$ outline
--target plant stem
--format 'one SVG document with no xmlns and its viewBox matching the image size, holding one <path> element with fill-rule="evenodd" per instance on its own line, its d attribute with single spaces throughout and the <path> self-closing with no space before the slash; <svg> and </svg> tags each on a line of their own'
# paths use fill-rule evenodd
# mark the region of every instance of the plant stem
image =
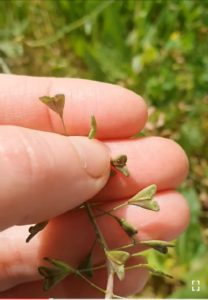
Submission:
<svg viewBox="0 0 208 300">
<path fill-rule="evenodd" d="M 108 278 L 106 290 L 105 299 L 112 299 L 113 294 L 114 280 L 114 271 L 111 266 L 111 264 L 108 260 Z"/>
<path fill-rule="evenodd" d="M 139 245 L 141 244 L 139 243 L 131 243 L 117 248 L 114 250 L 118 250 L 125 249 Z"/>
<path fill-rule="evenodd" d="M 79 272 L 83 273 L 81 272 L 87 272 L 91 270 L 92 271 L 94 271 L 105 268 L 106 266 L 104 263 L 103 265 L 95 266 L 97 267 L 83 269 L 79 269 Z"/>
<path fill-rule="evenodd" d="M 98 286 L 90 280 L 83 275 L 82 276 L 81 272 L 76 270 L 77 271 L 75 271 L 77 275 L 88 283 L 93 287 L 99 291 L 105 294 L 106 294 L 106 290 L 105 290 Z M 113 294 L 112 293 L 112 297 L 110 298 L 122 299 L 124 298 L 117 295 Z M 104 264 L 103 266 L 105 266 Z"/>
<path fill-rule="evenodd" d="M 83 275 L 80 271 L 76 271 L 76 274 L 88 283 L 93 287 L 99 291 L 105 294 L 107 292 L 105 290 L 98 286 L 90 280 Z"/>
<path fill-rule="evenodd" d="M 141 268 L 149 270 L 148 269 L 148 264 L 139 264 L 131 266 L 125 268 L 125 270 L 131 270 L 137 268 Z"/>
<path fill-rule="evenodd" d="M 106 211 L 100 214 L 95 216 L 95 218 L 97 218 L 107 214 L 111 214 L 110 213 L 119 209 L 128 205 L 128 202 L 124 202 L 126 203 L 123 203 L 115 207 L 108 211 Z M 94 207 L 98 210 L 102 210 L 101 209 Z"/>
<path fill-rule="evenodd" d="M 110 212 L 115 211 L 119 209 L 128 205 L 128 201 L 126 201 L 126 202 L 119 205 L 110 210 Z"/>
<path fill-rule="evenodd" d="M 93 226 L 94 227 L 97 238 L 97 239 L 99 242 L 101 246 L 104 251 L 107 250 L 108 250 L 108 248 L 102 233 L 95 220 L 95 218 L 92 210 L 89 203 L 86 203 L 85 206 L 87 210 L 88 215 Z"/>
<path fill-rule="evenodd" d="M 104 250 L 104 254 L 107 250 L 108 252 L 108 247 L 106 243 L 102 233 L 100 230 L 99 226 L 98 226 L 96 221 L 92 210 L 89 203 L 86 203 L 86 207 L 88 215 L 95 230 L 95 232 L 97 236 L 97 238 L 100 244 L 102 249 Z M 108 276 L 106 292 L 105 297 L 107 299 L 109 299 L 113 297 L 114 276 L 114 271 L 110 261 L 106 256 L 107 262 Z"/>
<path fill-rule="evenodd" d="M 62 124 L 64 131 L 65 135 L 67 136 L 68 135 L 67 132 L 66 128 L 65 123 L 62 116 L 60 116 Z"/>
</svg>

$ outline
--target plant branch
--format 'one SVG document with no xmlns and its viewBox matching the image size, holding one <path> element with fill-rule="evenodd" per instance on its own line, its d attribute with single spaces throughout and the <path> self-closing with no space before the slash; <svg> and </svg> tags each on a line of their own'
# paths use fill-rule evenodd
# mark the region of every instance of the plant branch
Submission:
<svg viewBox="0 0 208 300">
<path fill-rule="evenodd" d="M 76 274 L 91 285 L 93 287 L 99 291 L 105 294 L 107 292 L 105 290 L 98 286 L 90 280 L 84 276 L 81 272 L 76 270 Z"/>
<path fill-rule="evenodd" d="M 65 123 L 62 116 L 61 118 L 60 116 L 63 127 L 65 135 L 68 136 L 66 128 Z"/>
<path fill-rule="evenodd" d="M 107 214 L 112 214 L 110 213 L 119 209 L 128 205 L 128 202 L 124 202 L 126 203 L 123 203 L 115 207 L 108 211 L 105 211 L 104 213 L 104 211 L 100 214 L 96 215 L 95 218 L 97 218 Z M 101 209 L 95 207 L 96 209 L 101 211 Z"/>
<path fill-rule="evenodd" d="M 95 232 L 97 236 L 97 238 L 101 246 L 104 251 L 104 254 L 107 250 L 108 252 L 108 247 L 106 243 L 102 233 L 100 230 L 99 226 L 98 226 L 96 221 L 92 210 L 89 203 L 86 203 L 86 207 L 88 215 L 95 230 Z M 108 299 L 112 298 L 113 294 L 114 276 L 114 271 L 110 261 L 106 256 L 107 262 L 108 276 L 107 287 L 106 291 L 105 298 Z"/>
<path fill-rule="evenodd" d="M 82 274 L 81 273 L 80 271 L 76 270 L 75 272 L 77 276 L 78 276 L 84 280 L 88 283 L 93 287 L 99 291 L 105 294 L 106 294 L 106 290 L 103 289 L 97 285 L 87 278 Z M 122 299 L 124 298 L 117 295 L 113 294 L 112 293 L 112 297 L 118 299 Z M 105 266 L 104 264 L 103 266 Z"/>
<path fill-rule="evenodd" d="M 111 268 L 111 264 L 109 260 L 108 263 L 108 278 L 105 297 L 107 299 L 111 299 L 113 294 L 114 280 L 114 271 L 112 267 Z"/>
<path fill-rule="evenodd" d="M 89 203 L 86 203 L 85 206 L 87 210 L 88 215 L 93 226 L 94 227 L 97 238 L 97 239 L 99 242 L 101 246 L 104 251 L 107 250 L 108 250 L 108 248 L 102 233 L 100 230 L 100 229 L 95 220 L 95 218 L 93 212 Z"/>
<path fill-rule="evenodd" d="M 95 267 L 82 269 L 79 269 L 79 272 L 83 273 L 81 272 L 87 272 L 91 270 L 94 271 L 102 269 L 106 267 L 106 265 L 104 264 L 102 265 L 100 265 Z"/>
</svg>

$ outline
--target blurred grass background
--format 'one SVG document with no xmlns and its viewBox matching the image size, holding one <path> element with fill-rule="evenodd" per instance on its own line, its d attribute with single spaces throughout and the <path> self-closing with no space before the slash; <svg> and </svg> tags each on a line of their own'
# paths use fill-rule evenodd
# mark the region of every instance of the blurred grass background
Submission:
<svg viewBox="0 0 208 300">
<path fill-rule="evenodd" d="M 147 135 L 155 134 L 174 139 L 186 150 L 190 160 L 190 175 L 181 188 L 189 203 L 192 215 L 189 228 L 176 242 L 176 248 L 165 257 L 151 253 L 151 263 L 167 273 L 171 273 L 175 279 L 169 280 L 152 277 L 144 292 L 136 297 L 173 298 L 208 298 L 208 186 L 208 129 L 208 0 L 69 0 L 0 0 L 0 72 L 33 75 L 80 77 L 119 84 L 129 88 L 142 95 L 150 106 L 149 112 L 150 116 L 149 121 L 143 132 Z M 191 289 L 191 280 L 201 280 L 201 291 L 194 293 Z"/>
</svg>

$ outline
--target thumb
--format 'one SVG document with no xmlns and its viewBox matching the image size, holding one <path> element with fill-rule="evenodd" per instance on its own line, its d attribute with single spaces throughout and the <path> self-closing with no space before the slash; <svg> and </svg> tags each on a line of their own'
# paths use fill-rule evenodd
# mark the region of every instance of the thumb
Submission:
<svg viewBox="0 0 208 300">
<path fill-rule="evenodd" d="M 0 228 L 1 230 L 13 225 L 31 224 L 46 220 L 63 213 L 78 206 L 92 197 L 101 190 L 108 180 L 110 167 L 110 155 L 107 147 L 95 140 L 90 140 L 85 137 L 67 137 L 52 133 L 39 131 L 13 126 L 0 126 L 0 179 Z"/>
</svg>

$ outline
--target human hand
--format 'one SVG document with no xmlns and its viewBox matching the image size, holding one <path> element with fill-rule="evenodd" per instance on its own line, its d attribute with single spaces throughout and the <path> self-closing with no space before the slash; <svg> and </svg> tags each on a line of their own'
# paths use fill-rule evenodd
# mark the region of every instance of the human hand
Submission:
<svg viewBox="0 0 208 300">
<path fill-rule="evenodd" d="M 174 141 L 158 137 L 151 137 L 136 139 L 128 139 L 144 127 L 147 117 L 147 108 L 142 99 L 132 92 L 118 86 L 78 79 L 35 78 L 22 76 L 0 75 L 0 154 L 0 229 L 4 231 L 0 232 L 0 297 L 27 297 L 31 298 L 50 297 L 88 298 L 104 296 L 74 275 L 68 278 L 48 292 L 43 292 L 41 278 L 37 271 L 37 267 L 42 264 L 42 257 L 47 256 L 67 261 L 74 266 L 78 266 L 89 251 L 94 240 L 94 233 L 86 213 L 80 210 L 72 211 L 72 209 L 91 198 L 104 203 L 103 208 L 107 210 L 111 207 L 113 201 L 123 201 L 145 187 L 154 183 L 158 188 L 156 199 L 160 206 L 160 212 L 148 211 L 132 205 L 118 212 L 138 229 L 138 239 L 174 240 L 187 226 L 189 219 L 189 211 L 185 200 L 175 189 L 187 175 L 188 163 L 185 153 Z M 123 282 L 115 281 L 115 293 L 123 297 L 141 291 L 149 276 L 145 270 L 137 269 L 127 272 Z M 64 116 L 67 129 L 71 137 L 62 136 L 63 131 L 60 119 L 37 99 L 41 96 L 58 94 L 63 93 L 66 97 Z M 109 247 L 118 247 L 128 243 L 128 238 L 107 215 L 99 219 L 99 224 L 105 235 Z M 115 176 L 107 183 L 110 170 L 110 158 L 122 153 L 128 155 L 128 166 L 131 176 L 127 178 Z M 40 222 L 53 218 L 44 230 L 37 235 L 29 244 L 25 243 L 29 224 Z M 79 135 L 87 135 L 89 131 L 89 122 L 91 114 L 95 115 L 98 125 L 97 138 L 105 143 L 108 148 L 96 141 L 81 137 L 72 137 Z M 93 281 L 102 287 L 106 281 L 106 274 L 104 270 L 94 271 Z M 94 255 L 94 264 L 102 262 L 102 255 L 97 246 Z"/>
</svg>

